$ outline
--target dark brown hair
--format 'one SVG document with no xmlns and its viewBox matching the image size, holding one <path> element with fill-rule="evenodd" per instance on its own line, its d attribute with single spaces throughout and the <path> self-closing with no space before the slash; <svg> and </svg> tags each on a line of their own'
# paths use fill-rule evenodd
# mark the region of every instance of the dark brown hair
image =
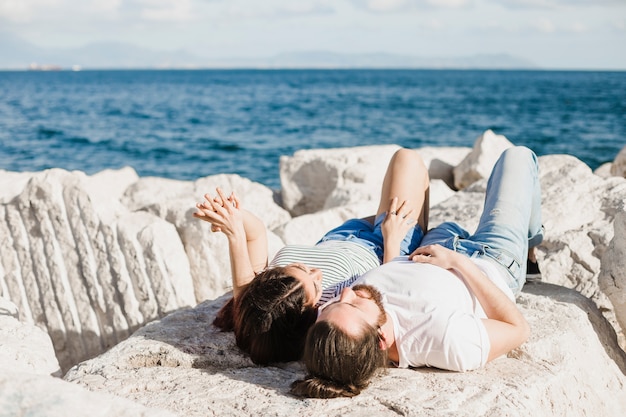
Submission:
<svg viewBox="0 0 626 417">
<path fill-rule="evenodd" d="M 352 397 L 357 395 L 369 384 L 370 380 L 380 368 L 385 367 L 387 362 L 387 352 L 379 347 L 380 336 L 377 328 L 365 323 L 362 335 L 357 337 L 351 336 L 335 325 L 327 321 L 319 321 L 312 326 L 307 335 L 303 358 L 308 374 L 304 379 L 293 382 L 291 386 L 291 394 L 302 397 L 321 398 Z"/>
<path fill-rule="evenodd" d="M 298 360 L 302 357 L 306 335 L 309 328 L 315 321 L 317 314 L 317 309 L 307 304 L 306 293 L 299 280 L 285 273 L 284 267 L 273 267 L 259 273 L 241 292 L 235 299 L 231 299 L 217 314 L 214 324 L 224 330 L 234 330 L 237 346 L 248 354 L 254 363 L 263 365 L 275 362 L 284 362 Z"/>
</svg>

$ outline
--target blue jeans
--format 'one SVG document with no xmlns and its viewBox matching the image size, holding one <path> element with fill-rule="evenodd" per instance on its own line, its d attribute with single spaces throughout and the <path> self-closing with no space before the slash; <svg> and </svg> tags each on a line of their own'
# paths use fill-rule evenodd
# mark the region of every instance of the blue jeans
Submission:
<svg viewBox="0 0 626 417">
<path fill-rule="evenodd" d="M 330 240 L 350 241 L 361 245 L 373 251 L 376 255 L 382 264 L 384 245 L 381 225 L 387 214 L 382 213 L 376 217 L 373 225 L 365 219 L 351 219 L 347 221 L 340 226 L 328 232 L 318 243 Z M 420 243 L 424 235 L 420 226 L 416 225 L 408 231 L 401 243 L 400 248 L 400 255 L 408 255 L 416 249 Z"/>
<path fill-rule="evenodd" d="M 516 295 L 521 290 L 526 280 L 526 261 L 529 247 L 537 246 L 544 239 L 541 221 L 541 194 L 536 155 L 526 147 L 518 146 L 505 150 L 496 163 L 490 176 L 487 187 L 484 208 L 476 231 L 472 236 L 456 223 L 446 222 L 430 230 L 423 239 L 421 246 L 438 244 L 466 255 L 482 257 L 494 262 L 502 270 L 506 270 L 505 277 L 508 285 Z"/>
</svg>

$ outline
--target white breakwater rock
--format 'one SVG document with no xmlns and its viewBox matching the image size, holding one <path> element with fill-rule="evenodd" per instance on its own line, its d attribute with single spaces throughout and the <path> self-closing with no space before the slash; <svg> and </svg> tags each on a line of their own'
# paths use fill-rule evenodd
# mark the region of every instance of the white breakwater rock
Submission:
<svg viewBox="0 0 626 417">
<path fill-rule="evenodd" d="M 0 295 L 17 305 L 15 314 L 24 325 L 34 324 L 48 332 L 62 369 L 116 346 L 105 355 L 82 364 L 66 377 L 73 382 L 183 415 L 254 415 L 274 412 L 279 415 L 308 414 L 312 409 L 324 413 L 364 415 L 368 409 L 417 415 L 472 415 L 540 415 L 567 414 L 620 415 L 623 405 L 614 398 L 624 397 L 624 355 L 617 345 L 617 339 L 625 346 L 617 318 L 624 314 L 609 290 L 598 286 L 600 270 L 610 270 L 618 258 L 604 253 L 619 253 L 617 218 L 625 211 L 626 179 L 615 176 L 598 177 L 578 159 L 565 155 L 552 155 L 539 158 L 546 239 L 537 252 L 547 284 L 528 286 L 519 303 L 533 325 L 533 338 L 518 351 L 476 373 L 454 374 L 429 371 L 391 371 L 388 376 L 376 381 L 371 392 L 358 401 L 304 402 L 286 396 L 288 384 L 302 373 L 299 363 L 276 368 L 256 368 L 235 348 L 231 334 L 218 333 L 208 323 L 223 300 L 209 301 L 231 289 L 228 253 L 225 237 L 210 232 L 207 224 L 191 218 L 195 203 L 219 184 L 227 194 L 233 189 L 241 198 L 244 206 L 259 215 L 269 227 L 270 255 L 286 243 L 314 243 L 324 232 L 349 217 L 372 215 L 378 204 L 381 179 L 389 159 L 397 147 L 343 149 L 302 151 L 281 162 L 282 200 L 296 202 L 291 208 L 268 188 L 235 175 L 214 175 L 191 182 L 137 177 L 132 169 L 108 171 L 92 176 L 57 169 L 36 173 L 0 173 L 0 238 Z M 454 168 L 467 158 L 475 158 L 467 148 L 419 148 L 432 176 L 431 227 L 444 220 L 455 220 L 473 231 L 484 199 L 484 178 L 456 193 L 449 185 L 454 183 Z M 326 170 L 338 173 L 334 187 L 318 189 L 314 183 L 325 180 Z M 502 139 L 486 133 L 477 149 L 491 149 L 489 141 Z M 293 218 L 288 211 L 311 206 L 318 209 Z M 311 201 L 301 204 L 298 195 L 317 196 Z M 141 327 L 160 316 L 164 319 L 145 328 Z M 27 378 L 21 394 L 27 399 Z M 200 303 L 198 307 L 169 314 Z M 488 172 L 490 161 L 479 172 Z M 121 343 L 137 328 L 135 336 Z M 522 390 L 518 397 L 509 390 Z"/>
<path fill-rule="evenodd" d="M 58 378 L 61 372 L 50 338 L 47 333 L 34 325 L 21 322 L 17 319 L 18 314 L 16 306 L 0 296 L 0 416 L 20 416 L 24 415 L 54 417 L 88 415 L 96 417 L 117 416 L 175 416 L 167 410 L 151 409 L 132 401 L 104 393 L 95 393 L 75 384 L 70 384 Z"/>
<path fill-rule="evenodd" d="M 177 312 L 140 330 L 129 339 L 98 358 L 82 363 L 70 370 L 65 379 L 94 391 L 112 393 L 144 404 L 169 410 L 181 416 L 227 415 L 234 416 L 276 415 L 281 416 L 307 415 L 386 416 L 406 415 L 417 416 L 448 416 L 505 415 L 524 416 L 583 415 L 606 416 L 622 415 L 626 409 L 626 355 L 618 348 L 609 326 L 592 302 L 575 291 L 558 286 L 540 283 L 529 285 L 518 301 L 532 328 L 532 338 L 520 348 L 474 372 L 462 373 L 445 372 L 431 369 L 410 370 L 390 369 L 387 374 L 375 379 L 369 388 L 353 399 L 301 400 L 288 395 L 290 382 L 305 375 L 302 365 L 297 363 L 258 368 L 236 348 L 232 333 L 222 333 L 208 324 L 225 299 L 201 304 L 193 309 Z"/>
</svg>

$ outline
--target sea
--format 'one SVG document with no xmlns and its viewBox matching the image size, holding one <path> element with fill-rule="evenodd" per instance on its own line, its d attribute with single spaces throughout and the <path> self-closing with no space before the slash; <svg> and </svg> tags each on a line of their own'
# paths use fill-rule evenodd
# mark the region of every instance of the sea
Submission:
<svg viewBox="0 0 626 417">
<path fill-rule="evenodd" d="M 513 144 L 531 147 L 537 154 L 572 154 L 594 168 L 613 159 L 626 144 L 626 72 L 574 71 L 448 70 L 96 70 L 90 71 L 0 71 L 0 169 L 12 171 L 37 171 L 55 167 L 92 173 L 131 165 L 139 175 L 189 180 L 219 173 L 235 173 L 279 190 L 279 158 L 301 149 L 349 147 L 379 144 L 395 144 L 411 148 L 430 146 L 472 146 L 479 135 L 487 129 L 506 136 Z"/>
</svg>

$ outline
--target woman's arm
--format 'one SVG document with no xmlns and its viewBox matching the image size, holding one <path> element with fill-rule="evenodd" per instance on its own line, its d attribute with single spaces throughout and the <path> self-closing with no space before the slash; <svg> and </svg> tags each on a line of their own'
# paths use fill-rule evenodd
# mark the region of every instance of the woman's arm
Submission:
<svg viewBox="0 0 626 417">
<path fill-rule="evenodd" d="M 263 222 L 257 217 L 248 211 L 240 207 L 240 200 L 233 194 L 226 198 L 221 189 L 217 188 L 217 197 L 213 198 L 208 194 L 205 195 L 205 201 L 196 205 L 198 211 L 192 216 L 211 223 L 211 231 L 219 231 L 225 234 L 228 239 L 234 297 L 237 297 L 241 289 L 253 279 L 256 273 L 267 266 L 268 251 L 267 246 L 267 233 Z"/>
<path fill-rule="evenodd" d="M 527 340 L 530 334 L 530 328 L 527 322 L 517 307 L 468 257 L 438 245 L 430 245 L 419 248 L 411 254 L 410 259 L 418 262 L 434 264 L 446 269 L 453 269 L 459 272 L 481 305 L 488 318 L 483 320 L 491 345 L 488 362 L 518 347 Z"/>
</svg>

